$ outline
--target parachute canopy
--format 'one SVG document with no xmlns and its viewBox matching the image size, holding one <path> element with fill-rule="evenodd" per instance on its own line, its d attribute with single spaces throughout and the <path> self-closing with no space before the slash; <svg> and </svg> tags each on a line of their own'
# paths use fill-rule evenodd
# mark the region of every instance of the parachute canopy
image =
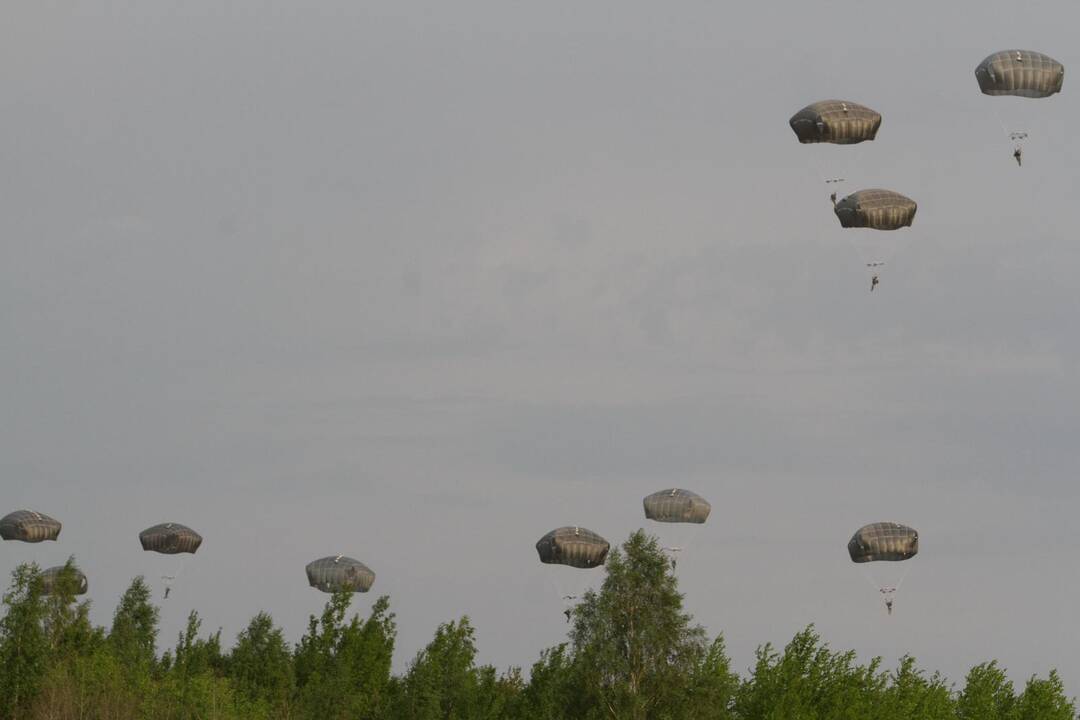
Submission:
<svg viewBox="0 0 1080 720">
<path fill-rule="evenodd" d="M 41 576 L 43 594 L 48 595 L 53 593 L 64 574 L 67 569 L 66 566 L 55 566 L 42 571 Z M 88 591 L 88 580 L 84 573 L 76 568 L 71 568 L 72 579 L 74 580 L 73 586 L 75 595 L 85 595 Z"/>
<path fill-rule="evenodd" d="M 683 523 L 693 523 L 700 524 L 706 522 L 711 510 L 711 506 L 705 499 L 693 492 L 677 488 L 673 488 L 652 493 L 643 499 L 644 510 L 646 518 L 660 522 Z"/>
<path fill-rule="evenodd" d="M 869 228 L 879 230 L 895 230 L 912 224 L 918 206 L 913 200 L 893 191 L 880 189 L 864 189 L 851 194 L 836 202 L 834 210 L 843 228 Z"/>
<path fill-rule="evenodd" d="M 151 551 L 164 554 L 195 553 L 201 544 L 203 539 L 197 532 L 186 526 L 176 523 L 162 523 L 146 529 L 139 533 L 139 539 L 144 551 Z"/>
<path fill-rule="evenodd" d="M 305 567 L 309 585 L 324 592 L 331 593 L 343 589 L 353 592 L 367 592 L 373 584 L 375 579 L 375 573 L 360 561 L 341 555 L 321 558 L 311 562 Z"/>
<path fill-rule="evenodd" d="M 859 563 L 882 561 L 904 561 L 916 555 L 918 551 L 918 532 L 911 527 L 891 522 L 879 522 L 866 525 L 855 532 L 848 544 L 848 549 L 852 562 Z"/>
<path fill-rule="evenodd" d="M 0 536 L 4 540 L 16 540 L 24 542 L 35 543 L 47 540 L 56 541 L 61 530 L 61 523 L 53 518 L 37 512 L 28 510 L 17 510 L 0 519 Z"/>
<path fill-rule="evenodd" d="M 877 112 L 860 104 L 839 100 L 823 100 L 809 105 L 798 112 L 788 121 L 801 143 L 815 143 L 854 144 L 874 139 L 882 121 L 882 116 Z"/>
<path fill-rule="evenodd" d="M 553 530 L 543 536 L 535 545 L 541 562 L 549 564 L 560 564 L 578 568 L 592 568 L 603 565 L 610 547 L 609 543 L 599 535 L 587 529 L 575 526 L 568 526 Z"/>
<path fill-rule="evenodd" d="M 1036 52 L 1024 50 L 1006 50 L 991 54 L 976 67 L 975 74 L 982 94 L 997 96 L 1007 95 L 1030 98 L 1045 98 L 1061 91 L 1064 77 L 1064 66 L 1049 56 Z"/>
</svg>

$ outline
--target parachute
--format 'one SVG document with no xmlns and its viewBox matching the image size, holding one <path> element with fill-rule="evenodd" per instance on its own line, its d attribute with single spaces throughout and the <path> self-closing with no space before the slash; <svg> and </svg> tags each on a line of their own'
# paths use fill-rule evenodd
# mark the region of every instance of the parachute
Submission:
<svg viewBox="0 0 1080 720">
<path fill-rule="evenodd" d="M 882 120 L 881 114 L 860 104 L 839 100 L 825 100 L 810 104 L 794 115 L 788 122 L 801 144 L 812 143 L 855 144 L 875 139 Z"/>
<path fill-rule="evenodd" d="M 672 488 L 654 493 L 644 498 L 643 503 L 646 518 L 660 522 L 677 523 L 692 523 L 701 524 L 705 522 L 711 510 L 711 506 L 705 499 L 693 492 L 676 488 Z"/>
<path fill-rule="evenodd" d="M 30 543 L 38 543 L 46 540 L 57 541 L 62 526 L 60 522 L 44 514 L 28 510 L 17 510 L 0 519 L 0 537 L 4 540 L 15 540 Z"/>
<path fill-rule="evenodd" d="M 194 554 L 200 546 L 203 540 L 202 536 L 192 529 L 182 524 L 169 522 L 152 526 L 139 533 L 139 539 L 144 551 L 154 552 L 167 555 L 186 553 Z M 173 582 L 184 568 L 182 558 L 177 567 L 168 574 L 162 576 L 165 586 L 164 599 L 168 598 Z"/>
<path fill-rule="evenodd" d="M 918 554 L 919 538 L 918 532 L 910 527 L 892 522 L 878 522 L 864 526 L 856 531 L 848 543 L 848 552 L 853 563 L 861 564 L 883 562 L 893 563 L 908 560 Z M 906 574 L 906 567 L 897 580 L 888 582 L 883 582 L 868 575 L 868 579 L 878 590 L 884 599 L 888 613 L 892 614 L 893 598 L 898 590 Z"/>
<path fill-rule="evenodd" d="M 880 189 L 864 189 L 851 194 L 835 202 L 834 211 L 843 228 L 864 228 L 886 231 L 896 230 L 911 225 L 918 206 L 913 200 L 893 191 Z M 871 291 L 877 284 L 880 268 L 890 261 L 898 248 L 899 242 L 891 236 L 867 236 L 856 239 L 849 237 L 865 266 L 872 274 Z"/>
<path fill-rule="evenodd" d="M 1064 65 L 1043 53 L 1015 49 L 996 52 L 985 58 L 975 69 L 975 74 L 981 93 L 991 96 L 1009 96 L 1032 99 L 1044 99 L 1062 91 L 1064 76 Z M 1014 145 L 1013 155 L 1018 165 L 1022 165 L 1023 143 L 1028 137 L 1027 130 L 1010 127 L 999 117 L 1002 128 Z"/>
<path fill-rule="evenodd" d="M 594 568 L 603 564 L 610 547 L 609 543 L 599 535 L 587 529 L 575 526 L 568 526 L 553 530 L 543 536 L 535 545 L 541 562 L 548 564 L 559 564 L 582 569 Z"/>
<path fill-rule="evenodd" d="M 711 505 L 699 495 L 691 491 L 675 488 L 654 492 L 642 499 L 646 518 L 659 522 L 697 525 L 705 523 L 711 511 Z M 665 530 L 663 535 L 667 545 L 663 549 L 671 555 L 673 567 L 676 566 L 675 554 L 685 550 L 691 537 L 688 532 Z"/>
<path fill-rule="evenodd" d="M 982 93 L 991 96 L 1013 96 L 1036 99 L 1048 97 L 1062 91 L 1065 68 L 1061 63 L 1042 53 L 1024 50 L 1004 50 L 989 55 L 975 68 L 975 75 Z"/>
<path fill-rule="evenodd" d="M 198 550 L 203 540 L 202 536 L 187 526 L 176 523 L 162 523 L 146 529 L 139 533 L 139 539 L 144 551 L 151 551 L 163 554 L 194 553 Z"/>
<path fill-rule="evenodd" d="M 340 555 L 321 558 L 311 562 L 305 567 L 309 585 L 327 593 L 331 593 L 344 589 L 353 592 L 367 592 L 373 585 L 375 578 L 375 573 L 360 561 Z"/>
<path fill-rule="evenodd" d="M 834 210 L 843 228 L 868 228 L 878 230 L 894 230 L 904 227 L 911 226 L 918 206 L 913 200 L 893 191 L 880 189 L 864 189 L 851 194 L 837 201 Z"/>
<path fill-rule="evenodd" d="M 535 545 L 541 563 L 564 566 L 574 569 L 589 569 L 604 565 L 610 546 L 606 540 L 596 533 L 578 526 L 568 526 L 555 529 L 545 534 Z M 568 623 L 572 616 L 574 603 L 585 593 L 592 578 L 586 573 L 559 571 L 544 574 L 564 603 L 563 613 Z"/>
<path fill-rule="evenodd" d="M 52 594 L 58 587 L 64 576 L 65 572 L 70 572 L 71 576 L 74 581 L 74 595 L 85 595 L 88 591 L 88 580 L 84 573 L 73 567 L 69 571 L 67 566 L 55 566 L 42 571 L 41 575 L 42 587 L 42 593 L 46 595 Z"/>
</svg>

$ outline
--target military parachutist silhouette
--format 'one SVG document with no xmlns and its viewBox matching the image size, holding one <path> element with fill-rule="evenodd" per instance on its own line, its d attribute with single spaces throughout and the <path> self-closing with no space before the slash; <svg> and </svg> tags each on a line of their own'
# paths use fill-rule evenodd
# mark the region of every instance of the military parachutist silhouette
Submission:
<svg viewBox="0 0 1080 720">
<path fill-rule="evenodd" d="M 875 274 L 872 276 L 871 285 L 870 291 L 873 292 L 876 286 L 880 283 L 879 276 Z"/>
</svg>

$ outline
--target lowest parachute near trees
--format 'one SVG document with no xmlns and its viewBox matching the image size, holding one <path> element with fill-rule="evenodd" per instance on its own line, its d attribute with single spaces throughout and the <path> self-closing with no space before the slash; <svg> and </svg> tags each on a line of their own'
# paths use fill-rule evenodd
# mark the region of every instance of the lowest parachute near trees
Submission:
<svg viewBox="0 0 1080 720">
<path fill-rule="evenodd" d="M 341 590 L 348 590 L 352 592 L 367 592 L 373 585 L 375 578 L 375 573 L 362 562 L 342 555 L 321 558 L 311 562 L 306 567 L 306 573 L 309 585 L 327 593 L 331 593 Z"/>
</svg>

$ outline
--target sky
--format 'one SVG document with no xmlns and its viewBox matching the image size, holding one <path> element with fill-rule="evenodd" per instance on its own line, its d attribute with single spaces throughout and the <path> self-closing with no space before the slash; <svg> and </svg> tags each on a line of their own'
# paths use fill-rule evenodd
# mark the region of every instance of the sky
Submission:
<svg viewBox="0 0 1080 720">
<path fill-rule="evenodd" d="M 688 608 L 711 634 L 723 633 L 740 673 L 765 641 L 781 646 L 810 622 L 832 646 L 892 664 L 905 653 L 958 682 L 972 665 L 996 657 L 1017 682 L 1058 667 L 1070 693 L 1080 693 L 1079 592 L 1078 304 L 1074 169 L 1078 161 L 1075 2 L 821 2 L 809 3 L 499 2 L 14 0 L 0 34 L 0 510 L 36 509 L 64 522 L 59 543 L 0 545 L 0 575 L 29 560 L 49 567 L 73 555 L 90 580 L 93 620 L 105 624 L 132 577 L 180 573 L 162 613 L 161 650 L 172 645 L 191 608 L 229 643 L 257 611 L 266 609 L 296 642 L 327 597 L 306 585 L 304 564 L 340 552 L 369 564 L 378 579 L 352 606 L 363 614 L 378 594 L 389 594 L 400 628 L 394 666 L 401 671 L 443 622 L 468 614 L 477 628 L 480 662 L 527 667 L 564 636 L 559 569 L 539 564 L 533 545 L 550 528 L 581 524 L 619 543 L 640 526 L 667 538 L 672 527 L 645 524 L 640 498 L 673 485 L 702 493 L 714 508 L 677 565 Z M 858 526 L 883 519 L 917 527 L 921 542 L 889 618 L 844 547 Z M 981 96 L 972 71 L 988 53 L 1015 47 L 1046 52 L 1067 66 L 1064 93 L 1042 101 Z M 831 97 L 867 104 L 885 117 L 876 141 L 848 147 L 799 145 L 786 121 L 805 104 Z M 919 202 L 914 226 L 884 236 L 839 228 L 821 178 L 845 176 L 843 191 L 886 186 Z M 185 560 L 141 552 L 138 531 L 171 520 L 201 531 L 204 546 Z M 857 244 L 889 243 L 891 258 L 873 295 Z M 1023 168 L 1016 168 L 1005 130 L 1028 130 Z"/>
</svg>

